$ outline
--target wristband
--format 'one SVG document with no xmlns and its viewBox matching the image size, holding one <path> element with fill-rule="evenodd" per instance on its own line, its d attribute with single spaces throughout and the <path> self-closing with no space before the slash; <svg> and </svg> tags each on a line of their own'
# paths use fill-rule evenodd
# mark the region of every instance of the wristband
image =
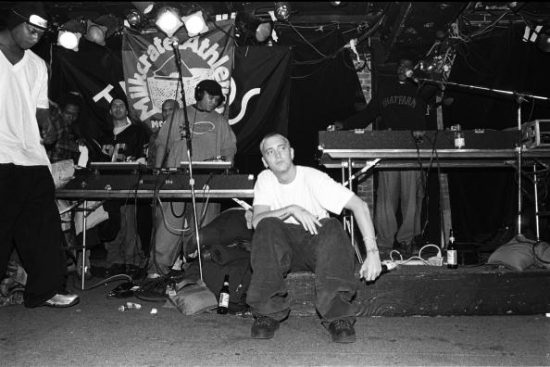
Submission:
<svg viewBox="0 0 550 367">
<path fill-rule="evenodd" d="M 377 253 L 380 251 L 376 248 L 374 249 L 367 249 L 366 252 L 367 254 L 372 253 Z"/>
<path fill-rule="evenodd" d="M 375 242 L 376 240 L 376 238 L 375 237 L 371 237 L 365 236 L 367 237 L 363 237 L 363 240 L 365 244 L 368 242 Z"/>
</svg>

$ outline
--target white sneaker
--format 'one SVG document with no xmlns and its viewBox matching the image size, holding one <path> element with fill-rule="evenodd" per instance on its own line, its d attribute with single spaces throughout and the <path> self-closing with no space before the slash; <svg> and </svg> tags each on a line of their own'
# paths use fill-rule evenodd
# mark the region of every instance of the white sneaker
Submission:
<svg viewBox="0 0 550 367">
<path fill-rule="evenodd" d="M 79 303 L 79 296 L 75 294 L 60 294 L 58 293 L 48 300 L 42 304 L 43 306 L 59 308 L 65 308 L 73 306 Z"/>
</svg>

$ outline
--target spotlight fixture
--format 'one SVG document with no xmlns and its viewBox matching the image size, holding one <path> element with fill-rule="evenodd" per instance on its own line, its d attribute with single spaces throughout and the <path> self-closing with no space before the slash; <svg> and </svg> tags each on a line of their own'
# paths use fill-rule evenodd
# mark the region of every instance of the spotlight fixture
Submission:
<svg viewBox="0 0 550 367">
<path fill-rule="evenodd" d="M 170 7 L 164 7 L 159 10 L 155 22 L 156 26 L 169 37 L 172 37 L 184 24 L 181 19 L 177 10 L 177 9 Z"/>
<path fill-rule="evenodd" d="M 275 14 L 277 19 L 281 21 L 286 21 L 289 19 L 291 10 L 290 3 L 288 2 L 275 2 Z"/>
<path fill-rule="evenodd" d="M 182 17 L 185 26 L 189 36 L 192 37 L 197 35 L 208 31 L 208 27 L 206 24 L 202 11 L 199 11 L 192 13 L 187 16 Z"/>
<path fill-rule="evenodd" d="M 155 3 L 153 2 L 132 2 L 133 5 L 143 14 L 147 14 L 151 12 L 153 8 Z"/>
<path fill-rule="evenodd" d="M 141 22 L 141 17 L 140 13 L 136 10 L 132 10 L 127 14 L 126 19 L 127 21 L 130 26 L 134 27 L 138 26 Z"/>
<path fill-rule="evenodd" d="M 242 11 L 236 14 L 236 36 L 242 43 L 242 45 L 254 45 L 266 43 L 271 39 L 273 31 L 273 21 L 268 18 L 255 15 L 246 11 Z"/>
<path fill-rule="evenodd" d="M 105 38 L 106 40 L 107 27 L 95 23 L 91 21 L 89 21 L 87 31 L 84 37 L 86 39 L 99 45 L 104 46 L 106 45 Z"/>
<path fill-rule="evenodd" d="M 539 49 L 544 52 L 550 52 L 550 28 L 546 28 L 543 32 L 541 32 L 536 41 L 536 44 Z"/>
<path fill-rule="evenodd" d="M 260 43 L 266 42 L 270 37 L 273 30 L 273 26 L 272 22 L 263 22 L 258 25 L 255 31 L 255 36 L 256 40 Z"/>
<path fill-rule="evenodd" d="M 86 31 L 87 24 L 85 19 L 81 18 L 76 18 L 78 19 L 73 19 L 66 22 L 60 26 L 57 39 L 57 44 L 63 47 L 74 51 L 78 51 L 79 42 L 82 36 Z"/>
<path fill-rule="evenodd" d="M 74 32 L 66 30 L 59 30 L 57 43 L 58 45 L 70 50 L 77 51 L 78 51 L 79 42 L 82 35 L 82 34 L 78 32 Z"/>
</svg>

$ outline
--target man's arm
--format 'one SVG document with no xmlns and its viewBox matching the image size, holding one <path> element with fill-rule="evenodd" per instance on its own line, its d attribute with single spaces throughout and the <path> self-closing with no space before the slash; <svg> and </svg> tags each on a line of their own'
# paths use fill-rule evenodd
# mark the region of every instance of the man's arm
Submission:
<svg viewBox="0 0 550 367">
<path fill-rule="evenodd" d="M 224 117 L 220 126 L 221 143 L 220 152 L 223 157 L 224 157 L 226 161 L 233 162 L 237 150 L 236 141 L 236 137 L 232 129 L 227 120 Z"/>
<path fill-rule="evenodd" d="M 53 129 L 49 116 L 49 109 L 45 108 L 37 108 L 36 114 L 36 118 L 40 129 L 44 131 L 49 131 L 47 130 Z"/>
<path fill-rule="evenodd" d="M 155 144 L 156 152 L 155 156 L 154 169 L 161 169 L 163 164 L 163 161 L 165 157 L 166 147 L 164 143 L 161 143 L 158 139 Z"/>
<path fill-rule="evenodd" d="M 380 114 L 378 101 L 374 97 L 369 103 L 366 108 L 358 112 L 350 117 L 346 119 L 341 122 L 342 128 L 347 130 L 357 128 L 365 128 L 376 119 L 376 117 Z"/>
<path fill-rule="evenodd" d="M 346 203 L 345 208 L 352 211 L 357 224 L 361 232 L 365 246 L 366 258 L 361 267 L 360 274 L 367 281 L 372 281 L 377 278 L 381 271 L 381 267 L 380 258 L 375 236 L 374 226 L 371 218 L 370 211 L 367 204 L 356 195 L 353 195 L 350 200 Z"/>
<path fill-rule="evenodd" d="M 270 210 L 269 206 L 263 205 L 254 205 L 252 223 L 254 228 L 256 228 L 258 224 L 262 219 L 272 217 L 284 220 L 292 216 L 304 227 L 304 229 L 312 234 L 318 234 L 317 226 L 321 226 L 320 221 L 314 216 L 302 207 L 296 205 L 292 205 L 282 208 L 274 210 Z"/>
</svg>

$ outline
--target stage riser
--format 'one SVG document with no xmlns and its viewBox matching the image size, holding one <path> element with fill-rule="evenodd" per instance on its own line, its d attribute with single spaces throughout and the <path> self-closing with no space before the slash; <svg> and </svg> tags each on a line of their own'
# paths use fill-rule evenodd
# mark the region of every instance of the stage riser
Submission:
<svg viewBox="0 0 550 367">
<path fill-rule="evenodd" d="M 498 270 L 478 270 L 467 268 L 452 270 L 445 268 L 417 266 L 402 266 L 391 272 L 383 275 L 374 283 L 367 285 L 361 281 L 356 301 L 360 316 L 411 316 L 496 315 L 543 314 L 550 312 L 550 270 L 536 269 L 517 272 L 504 269 Z M 306 272 L 288 274 L 287 284 L 294 314 L 315 314 L 315 305 L 314 274 Z"/>
</svg>

